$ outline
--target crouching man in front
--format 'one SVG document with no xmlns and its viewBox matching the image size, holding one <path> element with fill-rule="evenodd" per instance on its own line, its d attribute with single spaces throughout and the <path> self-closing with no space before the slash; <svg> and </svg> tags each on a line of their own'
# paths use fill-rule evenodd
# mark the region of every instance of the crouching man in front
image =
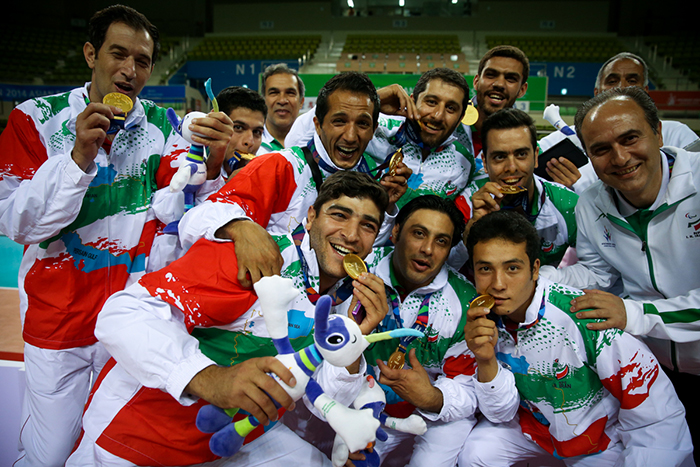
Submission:
<svg viewBox="0 0 700 467">
<path fill-rule="evenodd" d="M 460 456 L 459 465 L 490 466 L 511 465 L 520 460 L 547 455 L 562 459 L 567 466 L 625 465 L 629 466 L 682 465 L 691 461 L 692 445 L 682 406 L 671 384 L 651 351 L 634 337 L 617 329 L 589 330 L 585 325 L 594 320 L 579 320 L 569 312 L 571 298 L 582 293 L 539 276 L 539 238 L 535 229 L 525 218 L 510 210 L 489 213 L 474 224 L 467 237 L 467 247 L 475 272 L 475 284 L 478 292 L 493 297 L 493 307 L 471 307 L 465 328 L 465 339 L 478 364 L 476 390 L 479 408 L 485 416 L 469 435 Z"/>
</svg>

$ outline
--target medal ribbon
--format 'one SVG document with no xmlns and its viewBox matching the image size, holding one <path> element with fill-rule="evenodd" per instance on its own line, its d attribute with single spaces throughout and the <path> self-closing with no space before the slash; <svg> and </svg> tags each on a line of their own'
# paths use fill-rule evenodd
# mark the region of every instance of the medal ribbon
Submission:
<svg viewBox="0 0 700 467">
<path fill-rule="evenodd" d="M 308 299 L 314 305 L 321 296 L 310 284 L 308 274 L 308 265 L 301 249 L 301 245 L 306 234 L 302 222 L 292 233 L 292 237 L 297 250 L 301 266 L 302 273 Z M 348 277 L 342 281 L 340 286 L 333 288 L 327 293 L 333 301 L 334 307 L 346 300 L 353 293 L 352 279 Z"/>
<path fill-rule="evenodd" d="M 428 324 L 429 312 L 429 304 L 433 292 L 432 292 L 425 295 L 420 305 L 418 315 L 412 328 L 421 332 L 424 332 Z M 392 311 L 397 328 L 403 327 L 400 315 L 400 306 L 398 294 L 391 288 L 387 286 L 386 289 L 388 295 L 391 303 Z M 415 339 L 415 336 L 407 336 L 400 338 L 400 342 L 395 352 L 406 353 L 407 346 Z"/>
</svg>

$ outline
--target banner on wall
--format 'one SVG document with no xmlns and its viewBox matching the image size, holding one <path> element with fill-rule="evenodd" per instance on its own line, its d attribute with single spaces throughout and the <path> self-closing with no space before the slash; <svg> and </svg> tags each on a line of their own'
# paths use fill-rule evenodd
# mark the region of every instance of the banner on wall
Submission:
<svg viewBox="0 0 700 467">
<path fill-rule="evenodd" d="M 546 105 L 546 101 L 548 84 L 548 77 L 529 76 L 528 81 L 528 89 L 524 96 L 516 101 L 515 107 L 525 111 L 543 111 Z M 419 74 L 367 74 L 377 89 L 393 84 L 400 84 L 406 91 L 410 95 L 413 91 L 416 84 L 421 75 Z M 303 111 L 307 111 L 315 105 L 316 98 L 321 87 L 336 74 L 300 74 L 305 86 L 305 102 Z M 472 88 L 473 79 L 473 75 L 464 75 L 469 85 L 471 97 L 475 94 Z"/>
<path fill-rule="evenodd" d="M 657 108 L 661 110 L 692 111 L 696 111 L 700 110 L 700 92 L 696 91 L 649 91 L 650 95 L 656 104 Z"/>
</svg>

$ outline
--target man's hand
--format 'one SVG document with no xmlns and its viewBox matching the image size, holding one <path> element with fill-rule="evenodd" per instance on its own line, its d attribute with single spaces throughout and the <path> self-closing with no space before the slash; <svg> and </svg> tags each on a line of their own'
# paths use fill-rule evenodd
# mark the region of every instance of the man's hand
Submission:
<svg viewBox="0 0 700 467">
<path fill-rule="evenodd" d="M 501 186 L 494 182 L 489 181 L 475 193 L 472 196 L 471 200 L 473 208 L 472 213 L 472 219 L 475 221 L 489 213 L 500 210 L 500 202 L 504 196 L 501 192 Z"/>
<path fill-rule="evenodd" d="M 405 194 L 408 188 L 407 182 L 413 171 L 402 162 L 397 165 L 396 174 L 395 176 L 385 175 L 380 182 L 387 192 L 389 199 L 389 204 L 386 211 L 388 213 L 392 213 L 396 202 Z"/>
<path fill-rule="evenodd" d="M 362 273 L 358 279 L 353 281 L 353 299 L 349 311 L 352 311 L 357 300 L 359 300 L 365 311 L 365 316 L 363 320 L 359 325 L 363 335 L 369 335 L 384 318 L 389 311 L 386 295 L 385 285 L 382 279 L 375 275 L 370 273 Z"/>
<path fill-rule="evenodd" d="M 560 157 L 558 160 L 554 158 L 550 159 L 547 163 L 546 172 L 552 177 L 553 181 L 561 184 L 569 188 L 571 188 L 582 175 L 574 163 L 564 157 Z"/>
<path fill-rule="evenodd" d="M 376 90 L 380 99 L 380 111 L 385 114 L 390 115 L 400 115 L 412 120 L 417 120 L 419 116 L 414 100 L 408 94 L 403 87 L 397 84 L 393 84 Z"/>
<path fill-rule="evenodd" d="M 270 420 L 276 421 L 278 412 L 274 404 L 273 399 L 282 406 L 290 410 L 294 409 L 294 402 L 284 389 L 267 372 L 273 372 L 290 387 L 294 387 L 297 383 L 290 370 L 274 357 L 252 358 L 232 367 L 224 367 L 213 365 L 202 370 L 190 381 L 185 391 L 223 409 L 238 408 L 245 410 L 254 416 L 263 424 L 267 425 Z"/>
<path fill-rule="evenodd" d="M 464 329 L 465 339 L 468 347 L 475 356 L 478 367 L 478 380 L 481 382 L 487 382 L 493 380 L 496 376 L 498 372 L 498 363 L 495 354 L 495 348 L 498 338 L 498 332 L 495 322 L 485 317 L 490 313 L 490 309 L 485 307 L 471 307 L 467 313 L 467 322 Z"/>
<path fill-rule="evenodd" d="M 349 453 L 348 460 L 344 465 L 344 467 L 353 467 L 356 465 L 351 461 L 365 461 L 366 457 L 361 450 L 356 452 Z M 377 443 L 372 443 L 372 445 L 366 449 L 370 453 L 372 453 L 374 446 Z"/>
<path fill-rule="evenodd" d="M 78 115 L 76 122 L 76 138 L 71 156 L 78 166 L 85 172 L 97 155 L 99 150 L 107 136 L 107 132 L 110 126 L 110 121 L 114 116 L 123 113 L 120 109 L 100 103 L 90 103 L 85 110 Z"/>
<path fill-rule="evenodd" d="M 215 234 L 217 238 L 233 240 L 235 247 L 235 251 L 239 269 L 237 277 L 241 285 L 245 288 L 251 288 L 260 278 L 280 274 L 283 263 L 283 259 L 280 253 L 279 247 L 265 229 L 256 223 L 245 219 L 232 221 L 217 230 Z"/>
<path fill-rule="evenodd" d="M 576 317 L 580 319 L 603 319 L 607 320 L 597 323 L 591 323 L 587 324 L 587 328 L 593 330 L 603 330 L 611 328 L 625 329 L 627 321 L 626 309 L 623 300 L 616 295 L 604 291 L 584 289 L 585 294 L 572 299 L 570 311 L 576 313 Z"/>
<path fill-rule="evenodd" d="M 230 118 L 224 112 L 211 112 L 206 117 L 193 119 L 189 127 L 190 130 L 204 136 L 193 135 L 192 138 L 195 143 L 209 147 L 209 156 L 206 162 L 207 170 L 207 179 L 212 180 L 217 178 L 221 172 L 221 168 L 226 152 L 227 147 L 233 133 L 233 124 Z"/>
<path fill-rule="evenodd" d="M 377 364 L 380 371 L 378 382 L 386 385 L 390 387 L 404 400 L 410 403 L 419 409 L 434 413 L 440 413 L 443 406 L 443 395 L 441 391 L 433 386 L 429 376 L 418 360 L 415 354 L 415 349 L 411 349 L 408 355 L 409 363 L 412 368 L 396 370 L 390 368 L 380 360 L 377 360 Z"/>
</svg>

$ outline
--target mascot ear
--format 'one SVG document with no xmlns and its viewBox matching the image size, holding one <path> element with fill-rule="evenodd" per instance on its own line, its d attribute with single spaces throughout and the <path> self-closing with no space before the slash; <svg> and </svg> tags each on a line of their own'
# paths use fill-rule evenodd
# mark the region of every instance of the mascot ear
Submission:
<svg viewBox="0 0 700 467">
<path fill-rule="evenodd" d="M 168 108 L 166 112 L 166 116 L 168 120 L 171 124 L 176 133 L 177 133 L 182 136 L 181 126 L 181 122 L 178 116 L 174 110 L 175 109 L 169 108 Z"/>
<path fill-rule="evenodd" d="M 325 295 L 320 297 L 316 304 L 315 313 L 315 321 L 314 325 L 315 329 L 315 334 L 317 341 L 323 341 L 328 331 L 328 319 L 332 302 L 332 300 L 329 296 Z"/>
</svg>

